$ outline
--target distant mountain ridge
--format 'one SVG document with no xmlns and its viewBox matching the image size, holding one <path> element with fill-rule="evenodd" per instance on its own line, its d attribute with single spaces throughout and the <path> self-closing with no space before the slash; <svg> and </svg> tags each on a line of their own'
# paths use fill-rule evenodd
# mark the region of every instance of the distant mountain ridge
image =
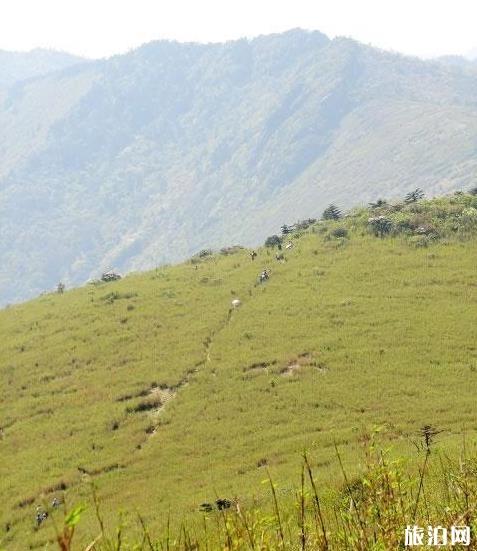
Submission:
<svg viewBox="0 0 477 551">
<path fill-rule="evenodd" d="M 43 49 L 37 49 L 27 52 L 12 52 L 0 50 L 0 88 L 10 86 L 20 81 L 44 75 L 56 71 L 64 69 L 77 63 L 85 61 L 81 58 L 67 53 Z"/>
<path fill-rule="evenodd" d="M 436 61 L 447 65 L 469 70 L 477 70 L 477 59 L 474 58 L 455 55 L 449 55 L 447 56 L 443 56 L 436 58 Z"/>
<path fill-rule="evenodd" d="M 121 271 L 143 269 L 184 258 L 201 248 L 236 243 L 257 244 L 283 223 L 318 214 L 333 200 L 343 208 L 381 196 L 400 196 L 419 185 L 430 195 L 467 188 L 476 183 L 477 155 L 477 75 L 459 68 L 392 54 L 342 38 L 331 40 L 319 32 L 295 31 L 220 44 L 183 44 L 162 41 L 150 43 L 128 54 L 67 67 L 63 70 L 21 83 L 0 94 L 0 260 L 0 302 L 19 300 L 53 287 L 60 278 L 70 285 L 82 282 L 112 266 Z"/>
</svg>

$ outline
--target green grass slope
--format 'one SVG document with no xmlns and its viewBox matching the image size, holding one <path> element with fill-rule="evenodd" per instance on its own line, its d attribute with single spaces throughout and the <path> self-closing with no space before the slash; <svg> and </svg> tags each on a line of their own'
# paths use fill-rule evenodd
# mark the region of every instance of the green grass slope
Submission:
<svg viewBox="0 0 477 551">
<path fill-rule="evenodd" d="M 140 511 L 154 530 L 164 526 L 168 512 L 176 525 L 184 519 L 196 522 L 198 505 L 219 496 L 238 497 L 244 504 L 264 500 L 264 465 L 270 469 L 284 494 L 294 491 L 301 451 L 308 449 L 319 485 L 331 490 L 341 483 L 333 445 L 338 443 L 349 473 L 359 470 L 359 442 L 364 432 L 382 424 L 396 455 L 409 456 L 413 448 L 411 441 L 420 427 L 429 422 L 443 430 L 439 444 L 448 452 L 459 446 L 465 432 L 470 450 L 476 441 L 475 396 L 477 381 L 476 316 L 477 198 L 466 194 L 445 199 L 355 211 L 342 221 L 323 221 L 289 235 L 294 248 L 284 250 L 285 262 L 276 261 L 273 249 L 261 248 L 254 262 L 244 248 L 202 257 L 180 265 L 132 275 L 114 283 L 91 285 L 59 295 L 51 294 L 0 312 L 0 379 L 3 399 L 0 403 L 0 541 L 7 550 L 43 547 L 53 536 L 46 526 L 34 531 L 34 507 L 66 490 L 69 502 L 88 500 L 90 479 L 98 486 L 106 517 L 114 520 L 118 510 Z M 382 239 L 370 232 L 368 217 L 376 212 L 391 219 L 392 231 Z M 94 534 L 92 510 L 85 512 L 80 539 Z M 265 267 L 271 268 L 271 278 L 264 284 L 257 284 L 257 274 Z M 242 301 L 241 308 L 230 309 L 234 297 Z"/>
</svg>

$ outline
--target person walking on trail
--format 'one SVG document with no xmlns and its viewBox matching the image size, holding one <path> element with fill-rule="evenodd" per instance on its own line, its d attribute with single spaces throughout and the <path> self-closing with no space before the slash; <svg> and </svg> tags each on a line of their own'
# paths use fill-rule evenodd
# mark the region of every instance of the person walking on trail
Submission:
<svg viewBox="0 0 477 551">
<path fill-rule="evenodd" d="M 259 277 L 260 284 L 261 283 L 269 279 L 269 273 L 265 268 L 261 273 Z"/>
<path fill-rule="evenodd" d="M 48 512 L 44 511 L 42 511 L 40 506 L 37 506 L 35 520 L 36 518 L 36 524 L 38 528 L 48 517 Z"/>
<path fill-rule="evenodd" d="M 252 250 L 250 254 L 251 260 L 254 261 L 257 256 L 258 256 L 256 252 L 257 251 Z"/>
</svg>

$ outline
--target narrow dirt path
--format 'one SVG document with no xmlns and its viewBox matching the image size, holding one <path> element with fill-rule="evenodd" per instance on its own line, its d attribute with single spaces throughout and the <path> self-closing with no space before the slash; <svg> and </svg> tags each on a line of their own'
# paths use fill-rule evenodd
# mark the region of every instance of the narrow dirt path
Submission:
<svg viewBox="0 0 477 551">
<path fill-rule="evenodd" d="M 149 413 L 149 415 L 153 423 L 152 427 L 148 430 L 145 444 L 149 438 L 156 434 L 159 426 L 158 419 L 165 408 L 173 399 L 177 397 L 182 388 L 186 386 L 191 380 L 211 362 L 211 351 L 215 338 L 228 327 L 234 316 L 234 313 L 240 309 L 253 298 L 257 285 L 248 289 L 246 293 L 250 299 L 241 304 L 239 308 L 230 307 L 226 315 L 222 320 L 209 334 L 203 342 L 204 351 L 202 360 L 196 363 L 193 369 L 187 371 L 177 384 L 164 390 L 169 393 L 168 399 L 163 401 L 160 407 Z M 157 389 L 152 389 L 150 393 L 157 392 Z"/>
</svg>

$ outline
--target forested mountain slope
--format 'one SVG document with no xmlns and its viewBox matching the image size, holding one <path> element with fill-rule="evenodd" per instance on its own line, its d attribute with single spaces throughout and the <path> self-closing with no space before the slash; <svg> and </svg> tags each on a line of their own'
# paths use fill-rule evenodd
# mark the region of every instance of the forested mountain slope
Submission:
<svg viewBox="0 0 477 551">
<path fill-rule="evenodd" d="M 296 31 L 221 44 L 150 43 L 128 54 L 75 66 L 16 86 L 3 93 L 0 100 L 0 290 L 0 301 L 18 300 L 48 289 L 61 279 L 69 285 L 79 283 L 112 266 L 122 271 L 146 268 L 181 259 L 207 245 L 217 246 L 232 242 L 254 245 L 285 220 L 319 213 L 332 199 L 344 207 L 382 195 L 398 196 L 420 185 L 429 194 L 470 187 L 475 181 L 477 158 L 477 76 L 456 68 L 380 51 L 346 39 L 330 40 L 319 32 Z"/>
</svg>

